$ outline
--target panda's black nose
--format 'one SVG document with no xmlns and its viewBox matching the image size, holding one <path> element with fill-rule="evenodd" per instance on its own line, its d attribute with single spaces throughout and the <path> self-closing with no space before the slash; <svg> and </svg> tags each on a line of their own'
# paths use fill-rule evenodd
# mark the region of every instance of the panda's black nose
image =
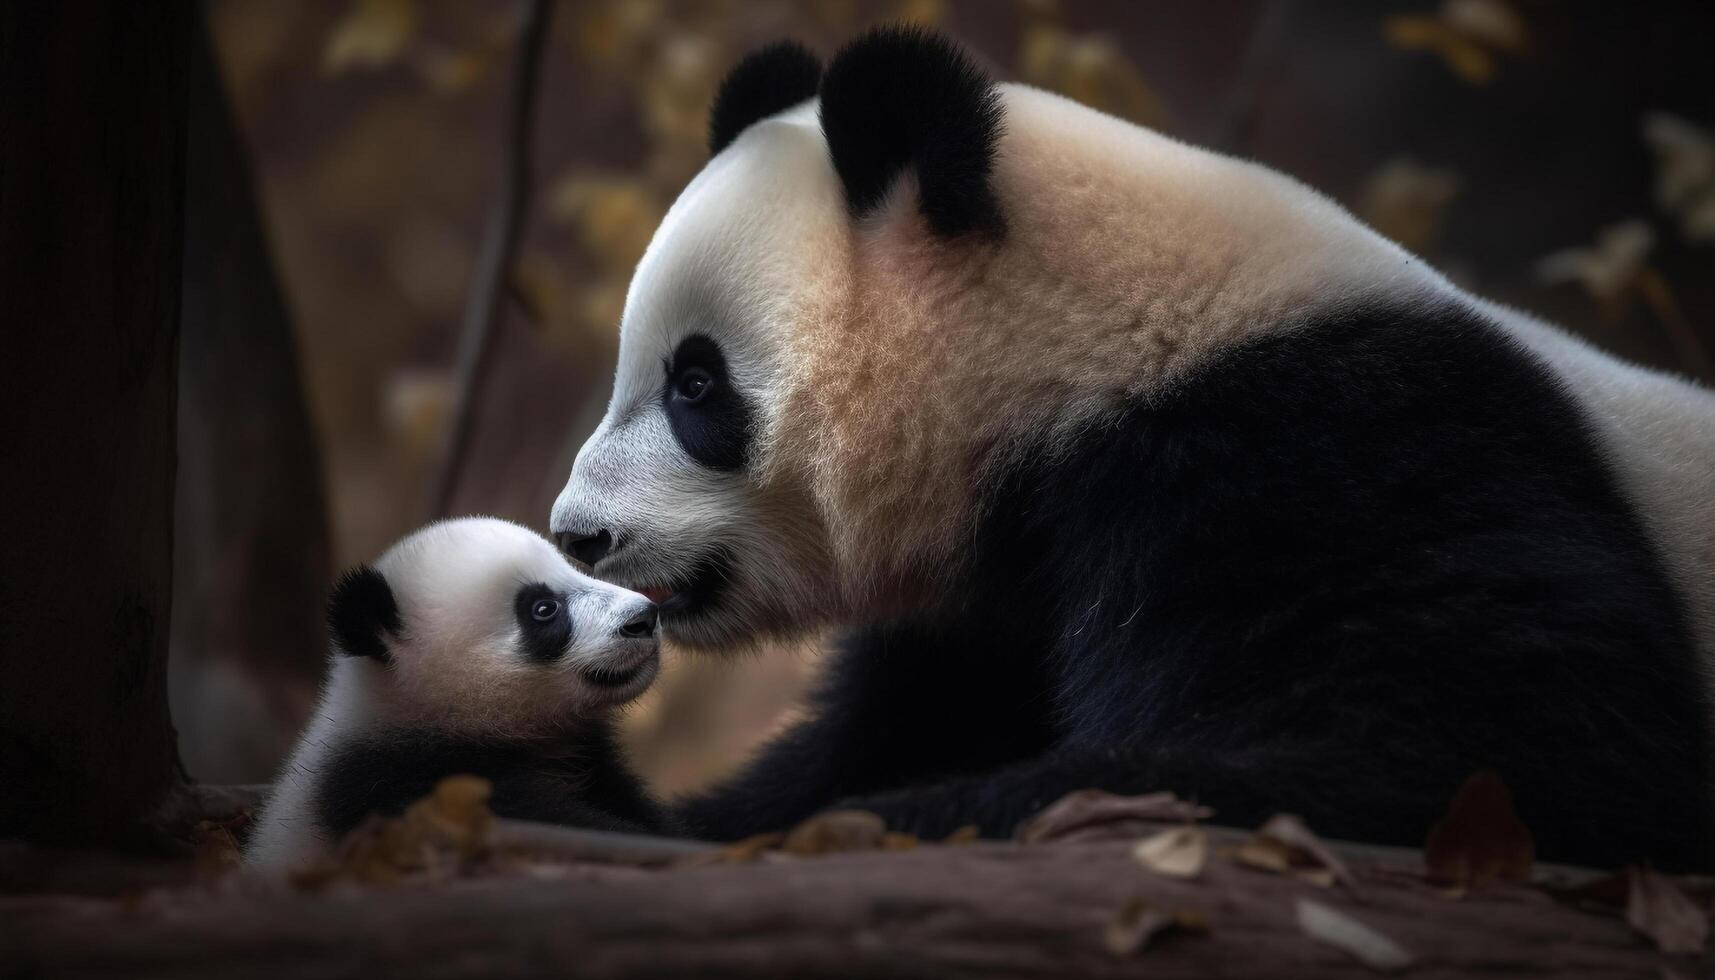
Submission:
<svg viewBox="0 0 1715 980">
<path fill-rule="evenodd" d="M 588 566 L 593 566 L 611 551 L 613 540 L 611 535 L 605 528 L 592 535 L 582 536 L 569 532 L 561 532 L 556 535 L 556 542 L 563 551 L 575 560 Z"/>
<path fill-rule="evenodd" d="M 621 626 L 619 630 L 620 635 L 627 638 L 647 638 L 653 636 L 657 617 L 657 611 L 655 605 L 651 604 L 644 609 L 636 613 Z"/>
</svg>

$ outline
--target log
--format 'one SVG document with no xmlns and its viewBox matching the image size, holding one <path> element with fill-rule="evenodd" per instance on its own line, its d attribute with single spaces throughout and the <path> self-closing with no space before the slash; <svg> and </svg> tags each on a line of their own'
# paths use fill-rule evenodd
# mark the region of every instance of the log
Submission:
<svg viewBox="0 0 1715 980">
<path fill-rule="evenodd" d="M 1359 894 L 1249 869 L 1216 856 L 1193 881 L 1153 875 L 1132 860 L 1128 841 L 1027 845 L 992 843 L 797 858 L 774 854 L 748 864 L 698 864 L 697 856 L 657 869 L 582 863 L 547 865 L 433 883 L 307 893 L 241 874 L 208 886 L 117 900 L 62 896 L 0 897 L 0 975 L 254 977 L 455 977 L 730 975 L 795 977 L 946 976 L 1086 977 L 1365 976 L 1375 972 L 1341 950 L 1304 936 L 1295 917 L 1298 899 L 1308 898 L 1338 910 L 1390 938 L 1414 957 L 1410 977 L 1529 975 L 1568 977 L 1659 976 L 1666 966 L 1687 977 L 1710 975 L 1715 957 L 1666 957 L 1632 932 L 1617 912 L 1593 913 L 1561 902 L 1534 885 L 1487 886 L 1455 899 L 1423 880 L 1411 852 L 1339 847 L 1362 887 Z M 1165 933 L 1136 954 L 1116 956 L 1103 943 L 1108 922 L 1133 898 L 1206 917 L 1208 932 Z"/>
</svg>

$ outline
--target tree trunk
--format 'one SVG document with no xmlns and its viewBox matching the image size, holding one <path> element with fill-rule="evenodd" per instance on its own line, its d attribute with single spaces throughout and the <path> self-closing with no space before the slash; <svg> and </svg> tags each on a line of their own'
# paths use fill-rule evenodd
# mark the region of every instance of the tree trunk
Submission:
<svg viewBox="0 0 1715 980">
<path fill-rule="evenodd" d="M 182 1 L 143 3 L 17 3 L 0 5 L 0 307 L 6 322 L 0 376 L 5 421 L 0 424 L 0 509 L 8 568 L 0 590 L 0 772 L 0 833 L 91 841 L 125 839 L 178 779 L 175 739 L 168 713 L 165 668 L 170 597 L 188 5 Z"/>
<path fill-rule="evenodd" d="M 191 40 L 179 405 L 179 446 L 170 682 L 181 753 L 191 775 L 215 782 L 256 782 L 271 778 L 312 706 L 327 653 L 322 611 L 329 570 L 329 548 L 321 464 L 302 392 L 290 314 L 274 273 L 244 144 L 228 104 L 215 53 L 199 16 Z"/>
</svg>

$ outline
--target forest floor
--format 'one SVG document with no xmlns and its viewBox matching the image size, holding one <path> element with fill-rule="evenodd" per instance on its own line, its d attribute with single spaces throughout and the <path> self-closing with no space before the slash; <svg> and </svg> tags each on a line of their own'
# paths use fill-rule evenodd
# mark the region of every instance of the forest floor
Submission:
<svg viewBox="0 0 1715 980">
<path fill-rule="evenodd" d="M 1022 829 L 1018 841 L 924 841 L 885 832 L 871 814 L 826 814 L 791 831 L 722 847 L 493 820 L 482 805 L 480 789 L 446 785 L 396 821 L 374 821 L 345 842 L 337 860 L 285 876 L 238 868 L 235 838 L 221 822 L 203 823 L 189 857 L 173 861 L 0 844 L 0 976 L 265 977 L 781 976 L 1312 977 L 1390 973 L 1421 977 L 1492 975 L 1689 978 L 1715 975 L 1706 940 L 1715 882 L 1630 869 L 1618 876 L 1529 864 L 1529 846 L 1492 821 L 1464 825 L 1451 813 L 1429 852 L 1321 842 L 1293 818 L 1277 818 L 1255 832 L 1200 825 L 1196 808 L 1170 798 L 1074 794 Z"/>
</svg>

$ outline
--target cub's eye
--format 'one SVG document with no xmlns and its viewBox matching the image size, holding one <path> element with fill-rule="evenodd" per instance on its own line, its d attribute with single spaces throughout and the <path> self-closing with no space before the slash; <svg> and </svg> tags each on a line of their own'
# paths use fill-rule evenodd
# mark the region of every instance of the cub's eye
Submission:
<svg viewBox="0 0 1715 980">
<path fill-rule="evenodd" d="M 675 385 L 675 393 L 682 401 L 693 404 L 703 399 L 713 386 L 713 380 L 709 373 L 700 368 L 686 368 L 680 375 Z"/>
<path fill-rule="evenodd" d="M 539 622 L 547 622 L 556 618 L 560 612 L 561 606 L 559 601 L 552 599 L 539 599 L 532 604 L 531 615 L 533 619 Z"/>
</svg>

